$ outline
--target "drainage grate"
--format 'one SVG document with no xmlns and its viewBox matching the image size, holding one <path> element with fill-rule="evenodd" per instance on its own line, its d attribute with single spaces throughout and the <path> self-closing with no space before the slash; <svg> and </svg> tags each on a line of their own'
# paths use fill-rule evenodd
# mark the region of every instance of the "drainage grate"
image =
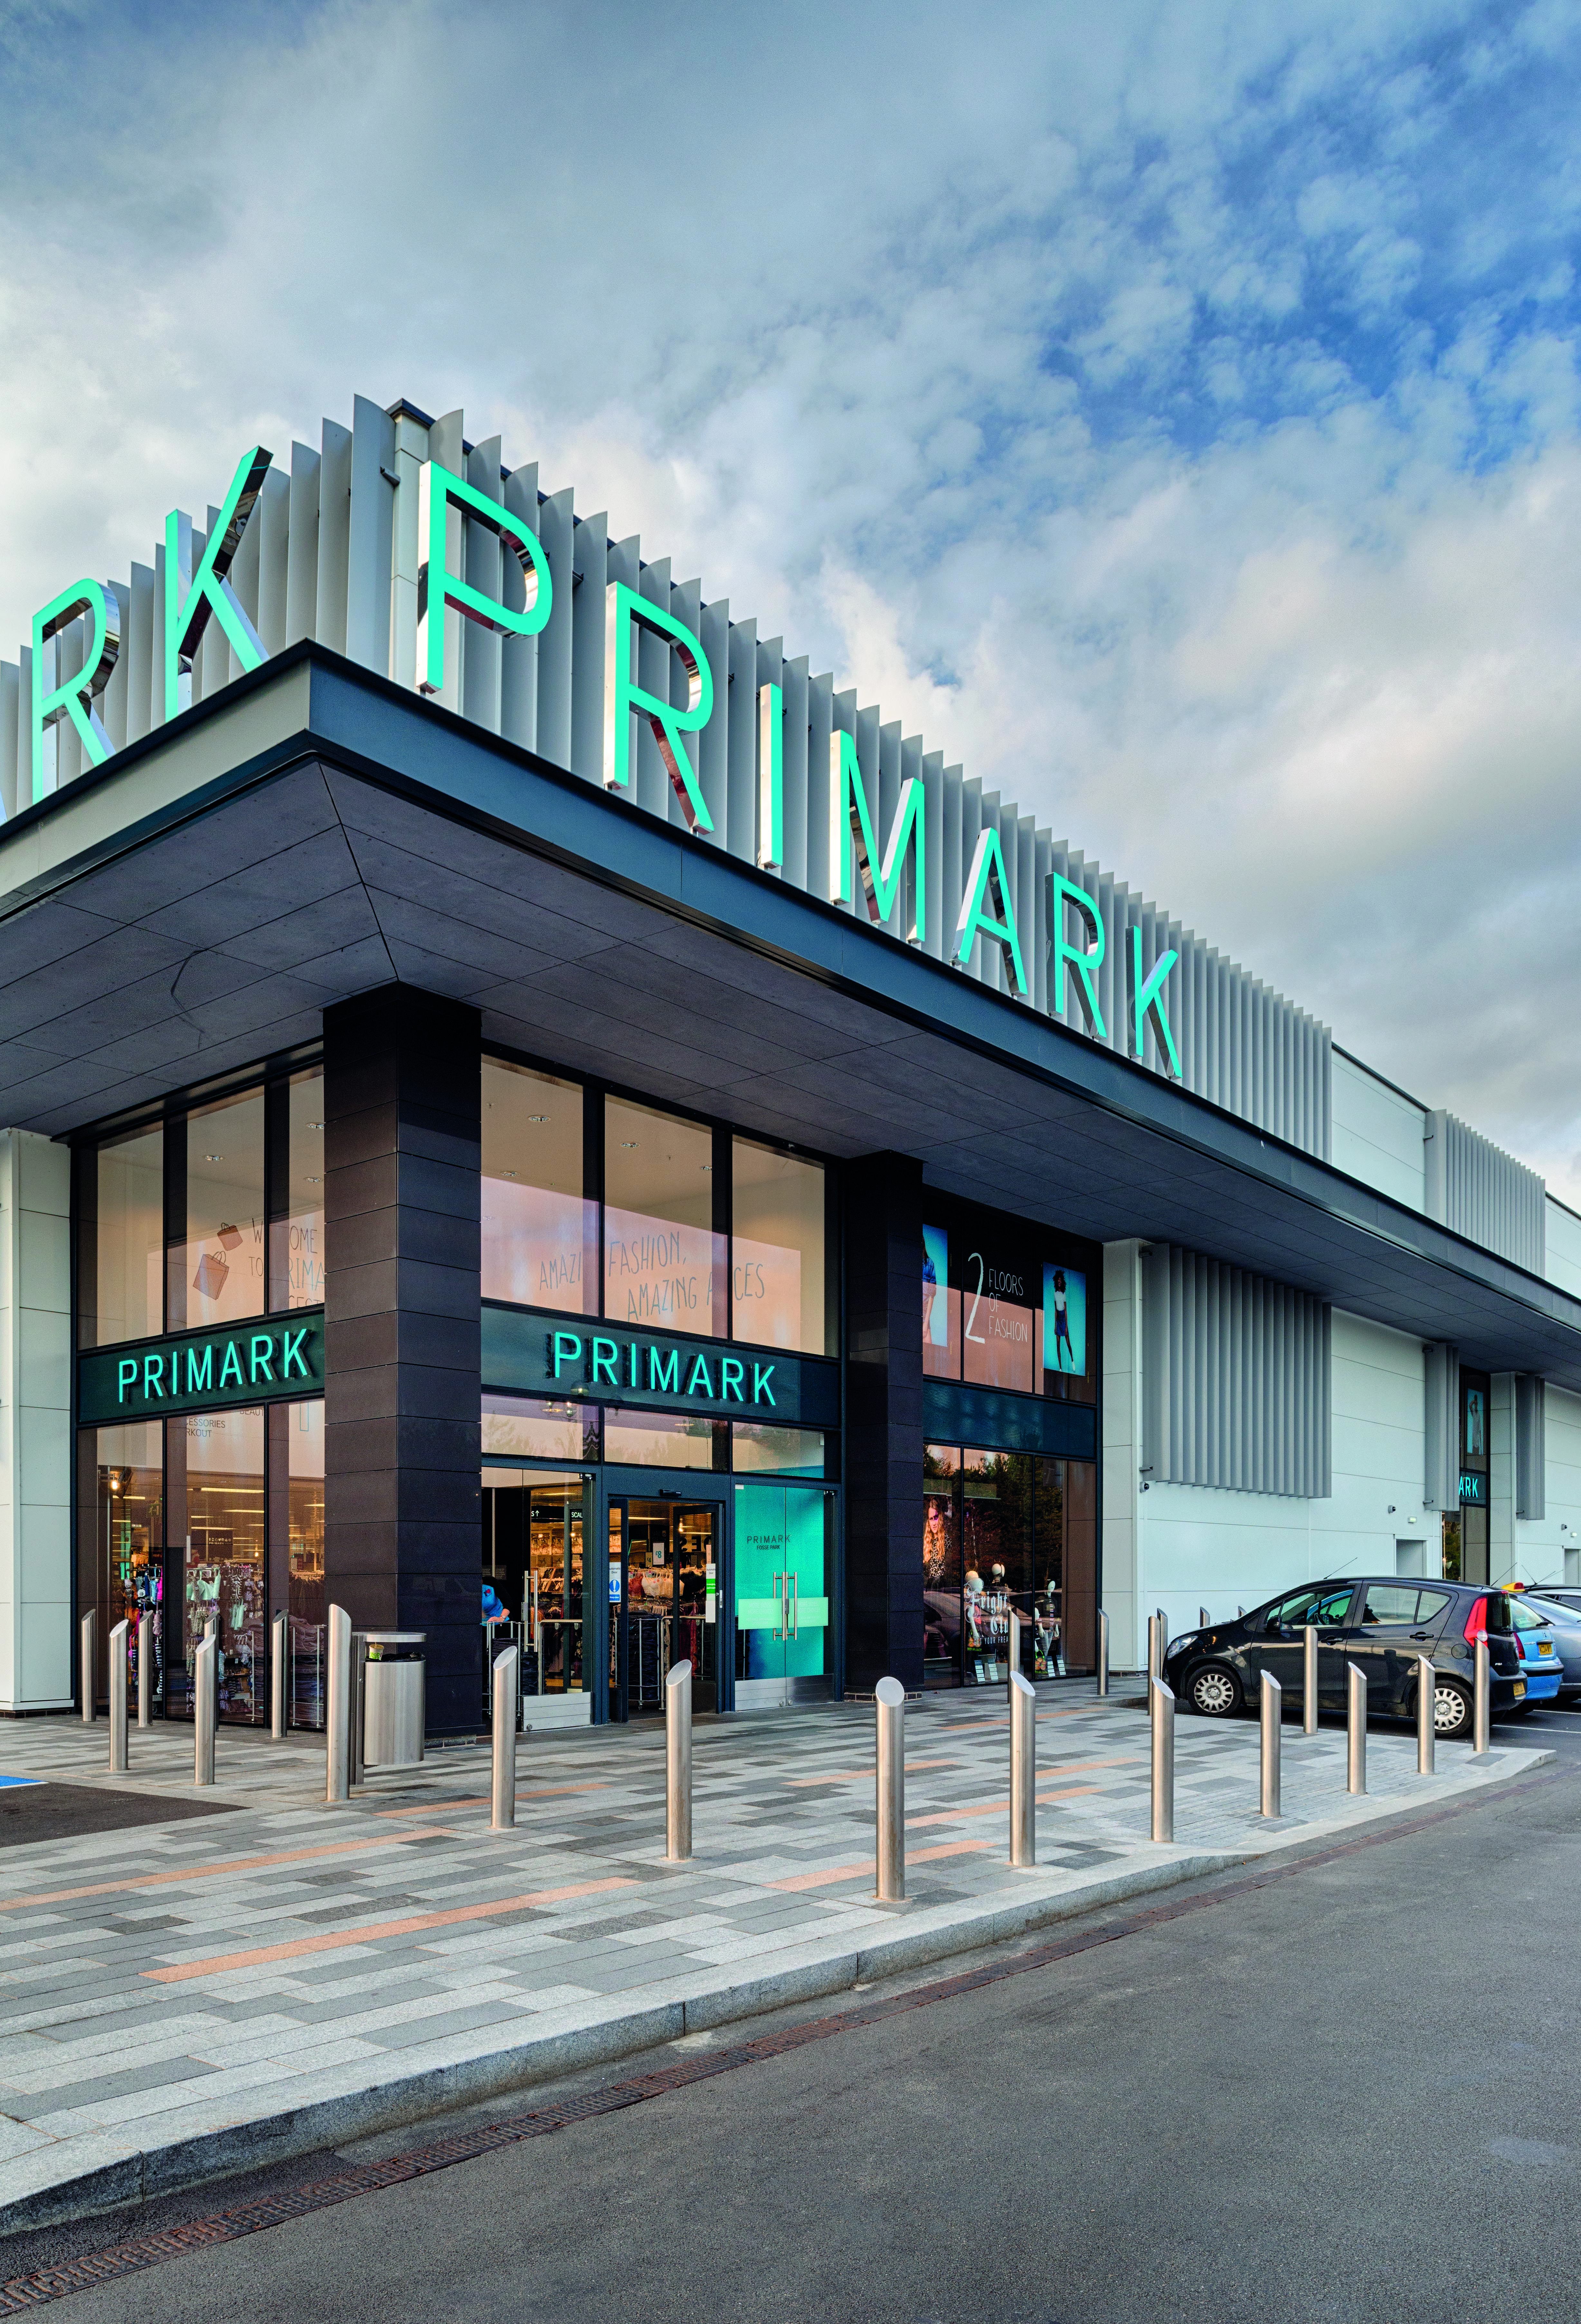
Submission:
<svg viewBox="0 0 1581 2324">
<path fill-rule="evenodd" d="M 23 2314 L 33 2308 L 377 2191 L 782 2055 L 809 2044 L 965 1995 L 1264 1888 L 1308 1869 L 1345 1858 L 1447 1821 L 1467 1809 L 1510 1799 L 1558 1779 L 1558 1770 L 1444 1807 L 1206 1891 L 1121 1916 L 903 1993 L 695 2056 L 503 2121 L 479 2126 L 377 2163 L 350 2167 L 331 2176 L 0 2284 L 0 2318 Z"/>
</svg>

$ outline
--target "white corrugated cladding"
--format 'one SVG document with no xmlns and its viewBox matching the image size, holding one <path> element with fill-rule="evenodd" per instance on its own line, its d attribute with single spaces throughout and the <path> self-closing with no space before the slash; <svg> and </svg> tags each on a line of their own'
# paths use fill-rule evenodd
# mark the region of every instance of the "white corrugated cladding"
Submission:
<svg viewBox="0 0 1581 2324">
<path fill-rule="evenodd" d="M 1328 1304 L 1310 1295 L 1189 1250 L 1155 1244 L 1143 1257 L 1144 1464 L 1150 1480 L 1310 1499 L 1327 1498 L 1331 1489 L 1331 1317 Z"/>
<path fill-rule="evenodd" d="M 1426 1213 L 1453 1231 L 1534 1273 L 1545 1273 L 1546 1192 L 1542 1177 L 1442 1109 L 1428 1112 L 1424 1130 Z"/>
<path fill-rule="evenodd" d="M 687 744 L 715 830 L 698 841 L 757 859 L 758 687 L 774 683 L 784 696 L 784 878 L 820 898 L 830 893 L 830 733 L 851 734 L 883 849 L 905 779 L 925 780 L 926 952 L 950 958 L 954 919 L 980 832 L 997 832 L 1033 1005 L 1122 1055 L 1133 1055 L 1133 929 L 1140 930 L 1143 978 L 1169 949 L 1180 954 L 1164 995 L 1185 1087 L 1296 1147 L 1326 1159 L 1329 1144 L 1329 1032 L 1002 799 L 846 691 L 731 613 L 728 600 L 703 600 L 700 581 L 674 582 L 668 559 L 644 561 L 638 536 L 611 540 L 606 516 L 575 517 L 571 491 L 543 492 L 536 466 L 504 469 L 499 438 L 470 445 L 459 410 L 433 420 L 403 402 L 388 410 L 357 397 L 350 429 L 325 420 L 318 450 L 293 443 L 289 466 L 271 466 L 230 578 L 268 654 L 309 637 L 406 686 L 416 685 L 418 468 L 430 456 L 520 516 L 540 539 L 554 584 L 551 619 L 535 638 L 501 637 L 447 612 L 443 706 L 595 783 L 602 782 L 607 583 L 622 580 L 700 636 L 714 678 L 714 714 Z M 124 747 L 163 722 L 163 546 L 114 589 L 122 611 L 122 650 L 100 708 L 113 746 Z M 1056 873 L 1098 905 L 1108 945 L 1093 977 L 1104 1030 L 1087 1022 L 1079 977 L 1068 974 L 1063 1008 L 1053 1011 L 1048 898 Z M 0 667 L 0 792 L 7 816 L 31 791 L 31 649 Z M 525 600 L 520 567 L 491 530 L 450 508 L 449 569 L 519 608 Z M 637 804 L 680 828 L 685 820 L 646 721 L 639 721 L 633 792 Z M 684 707 L 687 684 L 679 656 L 645 628 L 638 634 L 638 682 Z M 202 701 L 241 673 L 218 622 L 209 622 L 192 668 L 191 701 Z M 1011 989 L 998 945 L 978 937 L 967 972 L 998 991 Z M 69 723 L 54 727 L 58 784 L 82 772 L 83 750 Z M 81 668 L 87 642 L 80 621 L 60 633 L 59 679 Z M 1167 1070 L 1155 1028 L 1147 1028 L 1144 1063 Z M 903 942 L 901 903 L 886 925 Z M 865 910 L 859 879 L 848 909 Z M 194 527 L 195 563 L 208 535 Z"/>
</svg>

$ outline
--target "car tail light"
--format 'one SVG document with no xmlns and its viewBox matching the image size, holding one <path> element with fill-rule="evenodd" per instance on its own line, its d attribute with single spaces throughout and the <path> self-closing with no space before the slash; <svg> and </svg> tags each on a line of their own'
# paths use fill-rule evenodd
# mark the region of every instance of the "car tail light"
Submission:
<svg viewBox="0 0 1581 2324">
<path fill-rule="evenodd" d="M 1474 1600 L 1470 1609 L 1465 1628 L 1464 1636 L 1468 1643 L 1474 1643 L 1480 1632 L 1488 1628 L 1488 1603 L 1484 1594 Z"/>
</svg>

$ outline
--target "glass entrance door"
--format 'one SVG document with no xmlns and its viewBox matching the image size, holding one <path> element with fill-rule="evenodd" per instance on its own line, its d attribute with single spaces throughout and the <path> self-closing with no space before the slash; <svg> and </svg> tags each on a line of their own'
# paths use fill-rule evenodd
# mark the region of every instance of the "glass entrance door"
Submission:
<svg viewBox="0 0 1581 2324">
<path fill-rule="evenodd" d="M 609 1507 L 610 1686 L 611 1715 L 618 1720 L 664 1712 L 664 1682 L 668 1670 L 682 1658 L 692 1661 L 694 1711 L 712 1711 L 718 1707 L 716 1589 L 722 1513 L 716 1503 L 612 1496 Z"/>
<path fill-rule="evenodd" d="M 828 1674 L 830 1496 L 814 1490 L 756 1483 L 735 1486 L 735 1618 L 737 1701 L 740 1708 L 789 1705 L 800 1692 L 822 1691 Z"/>
</svg>

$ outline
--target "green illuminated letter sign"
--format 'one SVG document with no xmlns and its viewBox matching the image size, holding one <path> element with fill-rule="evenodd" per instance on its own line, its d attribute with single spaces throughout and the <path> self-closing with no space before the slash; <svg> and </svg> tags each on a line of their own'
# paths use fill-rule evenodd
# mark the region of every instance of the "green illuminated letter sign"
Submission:
<svg viewBox="0 0 1581 2324">
<path fill-rule="evenodd" d="M 100 764 L 111 754 L 111 742 L 92 703 L 107 683 L 118 655 L 120 638 L 120 604 L 109 586 L 85 579 L 71 586 L 33 617 L 32 642 L 32 798 L 35 803 L 43 797 L 43 748 L 46 728 L 69 716 L 91 764 Z M 45 678 L 45 650 L 80 613 L 86 613 L 92 622 L 87 649 L 81 669 L 62 683 L 47 689 Z"/>
<path fill-rule="evenodd" d="M 1013 976 L 1016 989 L 1024 997 L 1028 988 L 998 835 L 991 826 L 979 834 L 956 929 L 955 961 L 963 967 L 970 960 L 973 940 L 979 933 L 1001 945 L 1007 976 Z"/>
<path fill-rule="evenodd" d="M 1099 1038 L 1107 1038 L 1107 1030 L 1096 992 L 1095 973 L 1106 954 L 1106 934 L 1097 905 L 1084 891 L 1054 872 L 1049 876 L 1049 899 L 1052 1005 L 1054 1014 L 1062 1014 L 1065 1006 L 1067 963 L 1075 970 L 1089 1025 Z M 1093 937 L 1091 947 L 1071 945 L 1067 939 L 1067 905 L 1073 906 Z"/>
<path fill-rule="evenodd" d="M 528 527 L 510 512 L 431 459 L 418 469 L 418 498 L 417 668 L 418 689 L 425 694 L 439 693 L 445 685 L 445 611 L 447 604 L 487 631 L 531 637 L 545 628 L 552 609 L 553 590 L 550 568 L 539 542 Z M 519 613 L 449 571 L 447 557 L 447 510 L 451 502 L 496 534 L 520 563 L 525 585 L 525 605 Z"/>
<path fill-rule="evenodd" d="M 783 693 L 780 687 L 768 682 L 758 688 L 758 794 L 757 860 L 760 867 L 777 869 L 783 866 Z"/>
<path fill-rule="evenodd" d="M 631 714 L 645 715 L 690 829 L 711 832 L 714 827 L 682 737 L 706 725 L 713 708 L 713 683 L 708 661 L 699 640 L 674 615 L 620 583 L 610 583 L 606 594 L 605 709 L 603 781 L 607 789 L 630 787 Z M 687 679 L 687 705 L 681 709 L 639 686 L 632 675 L 633 622 L 639 622 L 664 639 L 678 653 Z"/>
<path fill-rule="evenodd" d="M 245 670 L 258 668 L 265 659 L 263 647 L 227 577 L 272 457 L 269 450 L 257 446 L 242 456 L 195 575 L 192 570 L 192 521 L 179 511 L 170 512 L 166 528 L 164 593 L 164 694 L 166 719 L 174 718 L 183 707 L 183 679 L 188 699 L 190 669 L 212 613 Z"/>
<path fill-rule="evenodd" d="M 841 904 L 851 900 L 851 854 L 857 857 L 869 920 L 886 921 L 894 909 L 902 875 L 911 862 L 905 917 L 906 941 L 919 945 L 925 941 L 925 833 L 924 787 L 920 778 L 910 777 L 903 785 L 880 869 L 875 873 L 878 843 L 853 738 L 841 731 L 830 737 L 830 862 L 831 900 Z"/>
<path fill-rule="evenodd" d="M 1152 1012 L 1156 1036 L 1168 1056 L 1170 1069 L 1178 1079 L 1181 1070 L 1163 995 L 1165 980 L 1178 959 L 1178 953 L 1172 949 L 1162 954 L 1149 974 L 1144 979 L 1142 965 L 1143 935 L 1139 927 L 1131 929 L 1132 954 L 1133 1021 L 1135 1055 L 1140 1059 L 1144 1056 L 1146 1019 Z"/>
</svg>

